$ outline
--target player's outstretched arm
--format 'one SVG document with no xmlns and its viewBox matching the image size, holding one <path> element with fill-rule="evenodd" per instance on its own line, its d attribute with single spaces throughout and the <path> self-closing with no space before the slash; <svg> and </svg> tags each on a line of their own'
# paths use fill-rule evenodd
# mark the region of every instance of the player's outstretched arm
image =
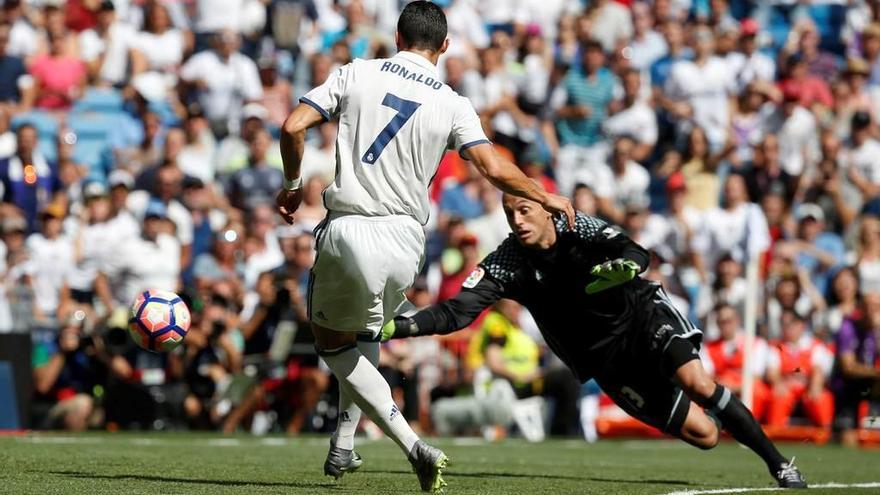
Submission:
<svg viewBox="0 0 880 495">
<path fill-rule="evenodd" d="M 495 186 L 507 193 L 537 202 L 546 210 L 551 213 L 564 215 L 568 220 L 569 228 L 575 228 L 575 211 L 569 199 L 558 195 L 548 193 L 541 189 L 534 181 L 529 178 L 514 164 L 502 158 L 495 150 L 492 145 L 487 142 L 469 147 L 464 151 L 480 173 L 484 176 Z"/>
<path fill-rule="evenodd" d="M 304 151 L 306 130 L 324 121 L 324 116 L 316 109 L 308 104 L 300 103 L 288 117 L 283 124 L 280 137 L 280 146 L 284 172 L 284 186 L 277 196 L 276 201 L 278 212 L 288 224 L 293 224 L 293 216 L 302 201 L 302 181 L 300 177 L 301 164 Z"/>
<path fill-rule="evenodd" d="M 466 286 L 458 295 L 451 299 L 424 309 L 409 317 L 399 316 L 388 322 L 382 329 L 382 342 L 392 339 L 431 335 L 447 335 L 469 326 L 480 313 L 503 297 L 503 289 L 497 281 L 484 277 L 472 287 Z M 478 268 L 474 273 L 483 273 L 482 268 Z"/>
</svg>

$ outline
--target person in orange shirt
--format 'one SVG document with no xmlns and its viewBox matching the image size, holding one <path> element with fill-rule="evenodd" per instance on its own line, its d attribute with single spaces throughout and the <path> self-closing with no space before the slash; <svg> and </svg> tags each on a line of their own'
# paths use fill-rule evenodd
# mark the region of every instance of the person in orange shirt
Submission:
<svg viewBox="0 0 880 495">
<path fill-rule="evenodd" d="M 827 346 L 807 331 L 807 323 L 803 316 L 792 310 L 786 310 L 781 315 L 782 339 L 772 343 L 767 366 L 767 378 L 773 389 L 773 397 L 768 409 L 767 423 L 772 426 L 786 426 L 797 404 L 801 403 L 808 419 L 817 426 L 830 427 L 833 418 L 834 404 L 833 395 L 826 385 L 833 365 L 833 355 Z"/>
<path fill-rule="evenodd" d="M 745 335 L 742 329 L 739 313 L 731 304 L 721 303 L 715 307 L 716 320 L 720 333 L 720 338 L 707 344 L 704 348 L 704 362 L 708 371 L 713 374 L 717 383 L 721 384 L 737 395 L 741 397 L 744 356 L 744 347 Z M 751 412 L 760 421 L 770 400 L 770 390 L 768 386 L 763 380 L 768 351 L 767 342 L 761 338 L 756 338 L 752 348 L 752 370 L 754 375 Z"/>
</svg>

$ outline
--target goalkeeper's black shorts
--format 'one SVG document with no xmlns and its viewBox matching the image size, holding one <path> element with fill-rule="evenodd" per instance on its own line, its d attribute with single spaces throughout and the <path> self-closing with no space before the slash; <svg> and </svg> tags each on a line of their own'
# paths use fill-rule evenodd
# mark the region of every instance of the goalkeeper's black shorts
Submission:
<svg viewBox="0 0 880 495">
<path fill-rule="evenodd" d="M 647 314 L 638 327 L 626 333 L 620 346 L 611 354 L 602 371 L 596 378 L 601 388 L 627 413 L 645 423 L 671 434 L 679 433 L 690 406 L 690 400 L 673 381 L 674 372 L 681 366 L 694 359 L 698 359 L 702 332 L 696 328 L 674 307 L 660 286 L 645 310 Z"/>
</svg>

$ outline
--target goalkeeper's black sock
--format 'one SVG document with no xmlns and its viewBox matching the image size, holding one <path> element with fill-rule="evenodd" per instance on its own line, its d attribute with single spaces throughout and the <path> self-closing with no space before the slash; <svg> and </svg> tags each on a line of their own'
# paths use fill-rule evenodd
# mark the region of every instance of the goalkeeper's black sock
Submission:
<svg viewBox="0 0 880 495">
<path fill-rule="evenodd" d="M 763 459 L 771 473 L 775 473 L 781 466 L 788 461 L 777 449 L 763 431 L 761 427 L 752 414 L 737 397 L 724 387 L 716 384 L 716 388 L 712 396 L 700 405 L 707 409 L 707 413 L 719 420 L 724 429 L 728 431 L 737 441 L 749 448 Z"/>
</svg>

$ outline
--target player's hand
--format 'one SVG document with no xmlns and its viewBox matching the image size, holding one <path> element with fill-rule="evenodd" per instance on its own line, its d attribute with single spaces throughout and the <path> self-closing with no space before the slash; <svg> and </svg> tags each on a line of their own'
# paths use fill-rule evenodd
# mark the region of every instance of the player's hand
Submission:
<svg viewBox="0 0 880 495">
<path fill-rule="evenodd" d="M 639 265 L 634 261 L 620 258 L 594 266 L 590 273 L 598 279 L 587 285 L 586 290 L 587 294 L 594 294 L 619 285 L 623 284 L 632 280 L 637 276 L 641 269 Z"/>
<path fill-rule="evenodd" d="M 548 194 L 546 199 L 542 206 L 544 209 L 552 214 L 561 214 L 565 216 L 570 229 L 574 229 L 576 214 L 571 202 L 568 198 L 554 194 Z"/>
<path fill-rule="evenodd" d="M 290 190 L 282 189 L 276 197 L 276 206 L 279 214 L 287 224 L 292 225 L 294 222 L 294 214 L 300 205 L 303 197 L 302 187 L 294 190 Z"/>
<path fill-rule="evenodd" d="M 380 331 L 381 335 L 381 342 L 386 342 L 395 338 L 402 338 L 414 336 L 418 336 L 418 326 L 411 317 L 397 316 L 385 324 Z"/>
</svg>

